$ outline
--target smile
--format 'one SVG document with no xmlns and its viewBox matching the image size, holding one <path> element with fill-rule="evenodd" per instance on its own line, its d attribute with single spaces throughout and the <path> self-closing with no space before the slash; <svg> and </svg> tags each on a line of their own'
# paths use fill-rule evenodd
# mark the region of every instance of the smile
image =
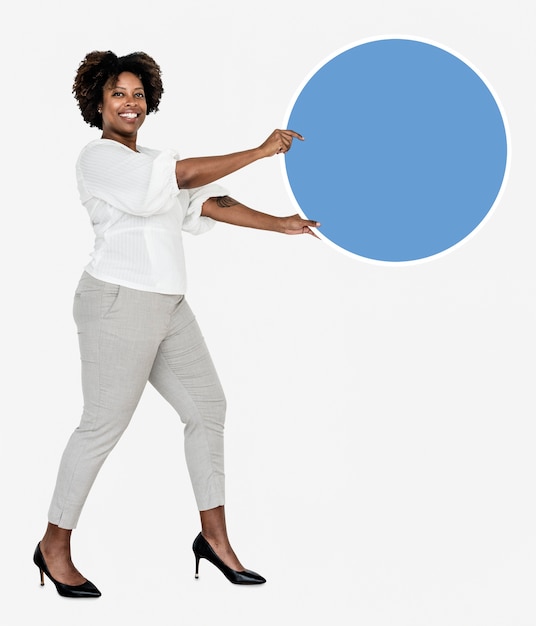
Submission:
<svg viewBox="0 0 536 626">
<path fill-rule="evenodd" d="M 129 112 L 127 113 L 120 113 L 119 116 L 128 119 L 134 119 L 138 117 L 140 115 L 138 114 L 133 112 Z"/>
</svg>

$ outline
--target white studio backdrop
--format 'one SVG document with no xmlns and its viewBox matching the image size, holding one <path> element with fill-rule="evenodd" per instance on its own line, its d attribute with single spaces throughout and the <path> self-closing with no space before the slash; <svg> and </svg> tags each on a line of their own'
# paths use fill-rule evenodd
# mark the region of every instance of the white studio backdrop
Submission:
<svg viewBox="0 0 536 626">
<path fill-rule="evenodd" d="M 498 5 L 480 0 L 312 2 L 274 0 L 265 6 L 239 0 L 215 2 L 43 3 L 12 6 L 1 26 L 4 78 L 2 282 L 3 421 L 0 454 L 3 501 L 0 617 L 4 624 L 137 623 L 307 624 L 312 622 L 388 626 L 526 626 L 535 624 L 536 508 L 534 502 L 534 370 L 536 290 L 534 275 L 534 125 L 532 78 L 536 56 L 530 0 Z M 73 167 L 80 148 L 99 134 L 84 124 L 70 91 L 77 65 L 89 50 L 110 49 L 120 55 L 144 49 L 162 66 L 165 91 L 160 111 L 147 119 L 138 139 L 143 146 L 177 148 L 183 157 L 236 151 L 257 145 L 282 122 L 302 78 L 334 51 L 359 40 L 394 33 L 428 39 L 459 53 L 481 71 L 500 99 L 510 129 L 511 161 L 507 185 L 489 222 L 465 244 L 438 259 L 407 267 L 382 267 L 347 257 L 312 237 L 289 237 L 220 225 L 202 237 L 185 236 L 189 282 L 188 298 L 200 322 L 227 394 L 227 512 L 230 537 L 245 565 L 266 575 L 269 583 L 257 589 L 235 588 L 204 560 L 199 581 L 194 581 L 192 543 L 199 523 L 183 457 L 181 423 L 161 398 L 149 387 L 129 428 L 97 479 L 73 540 L 75 562 L 104 592 L 97 602 L 70 602 L 58 597 L 50 582 L 41 590 L 31 554 L 42 533 L 61 452 L 81 413 L 78 346 L 71 308 L 73 292 L 92 245 L 91 227 L 77 194 Z M 257 209 L 282 215 L 296 212 L 285 188 L 278 156 L 258 163 L 224 180 L 232 196 Z M 330 181 L 318 181 L 318 203 L 330 202 Z"/>
</svg>

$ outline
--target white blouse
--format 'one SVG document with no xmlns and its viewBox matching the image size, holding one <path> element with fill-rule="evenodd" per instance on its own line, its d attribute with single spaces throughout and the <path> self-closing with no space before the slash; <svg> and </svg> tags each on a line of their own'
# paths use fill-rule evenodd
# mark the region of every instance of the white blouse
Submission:
<svg viewBox="0 0 536 626">
<path fill-rule="evenodd" d="M 136 289 L 166 294 L 184 294 L 186 290 L 186 272 L 181 230 L 200 235 L 214 226 L 214 221 L 200 215 L 203 203 L 210 197 L 226 195 L 226 191 L 218 185 L 213 184 L 194 189 L 184 190 L 178 188 L 175 173 L 175 166 L 179 156 L 172 150 L 159 151 L 137 146 L 138 153 L 114 140 L 96 139 L 83 148 L 77 161 L 76 170 L 80 199 L 88 211 L 95 233 L 95 243 L 90 262 L 84 269 L 95 278 Z"/>
</svg>

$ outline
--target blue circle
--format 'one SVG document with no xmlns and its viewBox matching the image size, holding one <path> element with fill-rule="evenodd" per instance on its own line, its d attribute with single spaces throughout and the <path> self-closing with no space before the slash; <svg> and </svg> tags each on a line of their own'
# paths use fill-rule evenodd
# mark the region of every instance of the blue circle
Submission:
<svg viewBox="0 0 536 626">
<path fill-rule="evenodd" d="M 470 235 L 484 220 L 495 203 L 504 181 L 507 162 L 507 138 L 505 124 L 496 100 L 480 76 L 456 55 L 434 45 L 411 39 L 381 39 L 360 44 L 345 50 L 321 66 L 306 82 L 293 103 L 286 127 L 301 133 L 306 141 L 294 141 L 291 151 L 285 155 L 284 166 L 292 194 L 304 217 L 322 222 L 319 233 L 342 250 L 369 260 L 400 263 L 425 259 L 450 249 Z"/>
</svg>

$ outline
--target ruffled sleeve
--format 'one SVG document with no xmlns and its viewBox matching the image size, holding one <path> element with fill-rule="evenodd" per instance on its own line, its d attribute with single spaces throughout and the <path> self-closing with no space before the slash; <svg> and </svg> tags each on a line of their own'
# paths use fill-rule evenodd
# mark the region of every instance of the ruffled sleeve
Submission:
<svg viewBox="0 0 536 626">
<path fill-rule="evenodd" d="M 182 229 L 192 234 L 196 235 L 201 234 L 211 229 L 217 223 L 212 219 L 207 217 L 201 216 L 202 204 L 209 198 L 223 196 L 227 195 L 227 190 L 216 184 L 210 184 L 200 187 L 181 191 L 181 193 L 187 192 L 189 197 L 188 201 L 188 205 L 183 222 Z"/>
</svg>

